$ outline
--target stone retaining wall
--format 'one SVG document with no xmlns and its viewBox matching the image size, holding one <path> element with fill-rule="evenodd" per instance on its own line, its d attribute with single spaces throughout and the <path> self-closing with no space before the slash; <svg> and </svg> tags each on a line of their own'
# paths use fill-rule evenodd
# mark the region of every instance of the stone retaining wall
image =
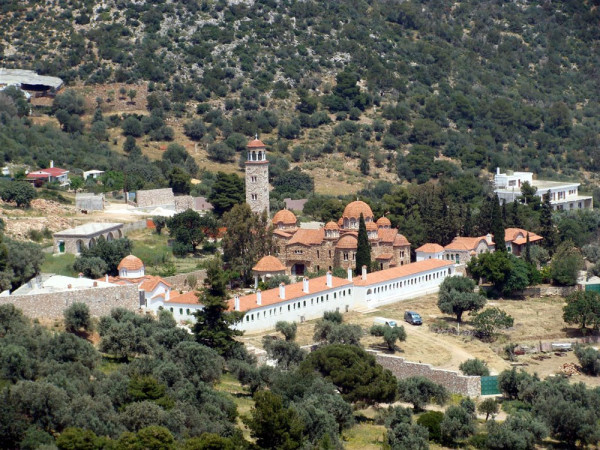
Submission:
<svg viewBox="0 0 600 450">
<path fill-rule="evenodd" d="M 189 291 L 190 287 L 187 282 L 187 278 L 190 276 L 195 276 L 197 280 L 196 290 L 200 288 L 203 284 L 204 280 L 206 277 L 206 272 L 203 268 L 192 272 L 181 274 L 176 275 L 168 277 L 164 277 L 165 280 L 172 285 L 173 290 Z"/>
<path fill-rule="evenodd" d="M 178 196 L 174 198 L 175 211 L 178 213 L 185 211 L 189 209 L 195 210 L 195 201 L 193 197 L 188 195 Z"/>
<path fill-rule="evenodd" d="M 136 202 L 138 207 L 155 207 L 169 205 L 173 205 L 175 197 L 171 188 L 164 188 L 162 189 L 144 190 L 140 190 L 136 192 Z"/>
<path fill-rule="evenodd" d="M 403 358 L 369 350 L 369 352 L 374 354 L 377 362 L 385 368 L 390 370 L 398 379 L 403 379 L 415 376 L 422 376 L 431 380 L 445 387 L 449 392 L 474 397 L 481 395 L 481 379 L 477 376 L 464 376 L 455 371 L 441 369 L 437 369 L 428 364 L 418 363 L 407 361 Z"/>
<path fill-rule="evenodd" d="M 515 292 L 513 295 L 520 298 L 531 297 L 543 297 L 556 296 L 565 297 L 574 292 L 581 289 L 579 286 L 562 286 L 542 285 L 527 288 L 521 291 Z"/>
<path fill-rule="evenodd" d="M 0 304 L 12 304 L 17 308 L 22 310 L 25 315 L 31 318 L 45 318 L 56 319 L 63 318 L 63 311 L 75 302 L 84 303 L 88 305 L 93 316 L 107 316 L 113 308 L 120 307 L 133 311 L 139 311 L 139 293 L 137 285 L 102 287 L 43 294 L 0 297 Z"/>
</svg>

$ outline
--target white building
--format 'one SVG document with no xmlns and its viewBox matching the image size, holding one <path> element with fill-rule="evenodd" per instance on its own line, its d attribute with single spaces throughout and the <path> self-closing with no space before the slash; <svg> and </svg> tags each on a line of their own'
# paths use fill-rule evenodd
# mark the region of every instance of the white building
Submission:
<svg viewBox="0 0 600 450">
<path fill-rule="evenodd" d="M 312 279 L 304 278 L 301 282 L 282 286 L 262 292 L 258 290 L 254 293 L 229 300 L 229 309 L 246 312 L 242 322 L 236 325 L 238 329 L 251 332 L 273 329 L 278 321 L 302 322 L 306 320 L 321 318 L 326 311 L 338 311 L 344 313 L 356 308 L 367 307 L 371 308 L 428 294 L 437 292 L 443 280 L 448 276 L 456 275 L 453 262 L 439 259 L 430 259 L 367 274 L 365 269 L 361 277 L 353 280 L 351 268 L 346 279 L 335 277 L 329 272 L 325 276 Z"/>
<path fill-rule="evenodd" d="M 521 187 L 526 182 L 537 189 L 536 196 L 541 197 L 550 191 L 550 199 L 553 209 L 558 210 L 589 209 L 593 208 L 593 198 L 590 196 L 582 196 L 578 194 L 578 189 L 581 183 L 538 180 L 533 180 L 533 173 L 529 172 L 518 172 L 500 173 L 500 169 L 498 168 L 494 178 L 495 192 L 498 196 L 500 202 L 505 201 L 509 203 L 521 196 Z"/>
<path fill-rule="evenodd" d="M 438 244 L 434 243 L 427 243 L 416 249 L 416 260 L 417 262 L 430 259 L 444 259 L 444 247 Z"/>
</svg>

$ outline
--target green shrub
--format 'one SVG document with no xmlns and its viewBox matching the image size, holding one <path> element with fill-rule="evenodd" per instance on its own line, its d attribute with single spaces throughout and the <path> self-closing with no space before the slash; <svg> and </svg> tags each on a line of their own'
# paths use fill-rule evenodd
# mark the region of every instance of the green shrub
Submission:
<svg viewBox="0 0 600 450">
<path fill-rule="evenodd" d="M 489 369 L 486 362 L 477 358 L 473 359 L 470 359 L 460 364 L 459 368 L 463 373 L 464 375 L 471 376 L 489 376 L 490 374 Z"/>
<path fill-rule="evenodd" d="M 444 417 L 444 413 L 437 411 L 428 411 L 420 416 L 417 421 L 417 424 L 422 426 L 428 429 L 429 433 L 429 440 L 436 442 L 441 443 L 441 423 Z"/>
</svg>

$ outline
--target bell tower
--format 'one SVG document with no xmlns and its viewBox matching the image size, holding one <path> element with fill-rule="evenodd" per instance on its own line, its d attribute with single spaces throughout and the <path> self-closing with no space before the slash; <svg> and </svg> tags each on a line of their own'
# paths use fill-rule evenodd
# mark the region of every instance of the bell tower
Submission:
<svg viewBox="0 0 600 450">
<path fill-rule="evenodd" d="M 266 210 L 268 216 L 270 212 L 269 203 L 269 188 L 268 169 L 269 163 L 266 157 L 266 146 L 257 138 L 247 145 L 247 160 L 245 164 L 245 178 L 246 200 L 252 211 L 259 214 Z"/>
</svg>

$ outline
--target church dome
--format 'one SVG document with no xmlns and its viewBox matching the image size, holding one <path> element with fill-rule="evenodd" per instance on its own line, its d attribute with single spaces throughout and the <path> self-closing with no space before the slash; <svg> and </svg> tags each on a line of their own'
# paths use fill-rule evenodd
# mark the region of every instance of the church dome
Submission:
<svg viewBox="0 0 600 450">
<path fill-rule="evenodd" d="M 336 248 L 339 249 L 356 249 L 357 247 L 357 239 L 354 235 L 349 234 L 344 236 L 337 242 Z"/>
<path fill-rule="evenodd" d="M 141 259 L 133 255 L 129 255 L 122 259 L 118 266 L 118 270 L 125 269 L 131 271 L 136 271 L 142 269 L 144 265 Z"/>
<path fill-rule="evenodd" d="M 260 272 L 278 272 L 285 271 L 286 269 L 279 259 L 271 255 L 267 255 L 260 259 L 257 263 L 252 269 L 253 271 Z"/>
<path fill-rule="evenodd" d="M 324 228 L 326 230 L 339 230 L 339 227 L 337 223 L 333 221 L 331 221 L 327 223 Z"/>
<path fill-rule="evenodd" d="M 266 147 L 264 143 L 263 142 L 257 139 L 253 139 L 247 146 L 247 148 L 264 148 Z"/>
<path fill-rule="evenodd" d="M 275 224 L 291 225 L 295 226 L 297 222 L 296 216 L 290 210 L 284 209 L 277 212 L 274 216 L 272 221 L 274 225 Z"/>
<path fill-rule="evenodd" d="M 382 217 L 378 219 L 376 223 L 379 228 L 386 227 L 391 227 L 391 222 L 388 218 L 384 217 Z"/>
<path fill-rule="evenodd" d="M 348 204 L 344 210 L 343 215 L 343 219 L 360 219 L 361 212 L 366 222 L 368 218 L 373 219 L 373 213 L 369 205 L 362 201 L 357 201 L 352 202 Z"/>
</svg>

